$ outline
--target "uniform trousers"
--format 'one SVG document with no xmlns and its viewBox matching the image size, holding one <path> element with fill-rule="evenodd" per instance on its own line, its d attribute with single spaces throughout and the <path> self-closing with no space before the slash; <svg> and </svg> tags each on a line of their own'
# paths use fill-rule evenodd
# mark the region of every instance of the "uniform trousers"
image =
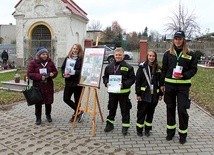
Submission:
<svg viewBox="0 0 214 155">
<path fill-rule="evenodd" d="M 125 124 L 129 124 L 130 122 L 130 110 L 132 107 L 129 97 L 129 94 L 131 93 L 125 93 L 121 94 L 123 93 L 118 94 L 114 93 L 109 93 L 109 101 L 108 105 L 109 115 L 108 114 L 107 119 L 112 120 L 110 121 L 114 121 L 115 119 L 117 109 L 118 105 L 119 102 L 122 118 L 122 123 Z"/>
<path fill-rule="evenodd" d="M 145 127 L 145 130 L 152 130 L 152 125 L 151 126 L 147 126 L 144 122 L 146 121 L 148 124 L 152 124 L 153 118 L 155 110 L 155 108 L 157 105 L 157 103 L 149 102 L 142 101 L 138 101 L 137 110 L 137 123 L 143 125 L 144 123 Z"/>
<path fill-rule="evenodd" d="M 185 137 L 187 136 L 187 132 L 188 126 L 189 116 L 187 111 L 190 107 L 189 90 L 190 86 L 188 85 L 170 84 L 166 83 L 165 86 L 165 91 L 164 100 L 166 104 L 167 108 L 167 134 L 172 136 L 175 134 L 176 126 L 176 103 L 177 105 L 178 116 L 179 122 L 179 135 Z"/>
</svg>

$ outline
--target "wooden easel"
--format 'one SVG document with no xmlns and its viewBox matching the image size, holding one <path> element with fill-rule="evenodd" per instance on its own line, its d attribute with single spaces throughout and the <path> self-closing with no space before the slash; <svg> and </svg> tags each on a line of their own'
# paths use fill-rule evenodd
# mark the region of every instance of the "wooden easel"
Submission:
<svg viewBox="0 0 214 155">
<path fill-rule="evenodd" d="M 88 90 L 86 96 L 86 100 L 85 105 L 84 107 L 80 107 L 80 105 L 82 101 L 83 96 L 85 91 L 85 87 L 83 87 L 80 98 L 78 104 L 74 119 L 73 123 L 72 124 L 72 128 L 76 127 L 75 126 L 78 113 L 79 110 L 83 110 L 86 113 L 87 112 L 92 114 L 92 136 L 96 135 L 95 134 L 95 125 L 96 109 L 96 105 L 98 105 L 99 112 L 101 117 L 102 122 L 104 122 L 104 120 L 102 114 L 101 109 L 98 98 L 97 89 L 98 88 L 92 87 L 87 86 Z M 89 101 L 90 94 L 91 88 L 94 92 L 93 97 L 94 97 L 93 108 L 92 110 L 88 109 Z"/>
</svg>

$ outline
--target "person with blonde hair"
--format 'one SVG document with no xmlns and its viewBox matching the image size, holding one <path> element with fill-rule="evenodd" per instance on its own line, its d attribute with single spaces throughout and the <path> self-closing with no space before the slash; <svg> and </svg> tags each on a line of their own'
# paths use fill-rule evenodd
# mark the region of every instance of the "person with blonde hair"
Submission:
<svg viewBox="0 0 214 155">
<path fill-rule="evenodd" d="M 160 90 L 160 86 L 159 84 L 161 72 L 160 73 L 160 68 L 158 65 L 156 52 L 154 50 L 150 49 L 147 54 L 146 59 L 146 61 L 140 64 L 136 74 L 136 78 L 135 87 L 137 98 L 137 124 L 136 122 L 137 135 L 141 137 L 143 136 L 143 128 L 145 128 L 145 134 L 148 138 L 150 135 L 150 130 L 152 130 L 152 125 L 154 113 L 159 100 L 161 100 L 163 94 Z"/>
<path fill-rule="evenodd" d="M 180 31 L 175 32 L 171 48 L 165 52 L 162 61 L 161 89 L 164 94 L 164 100 L 166 104 L 167 110 L 167 133 L 166 140 L 169 141 L 174 137 L 176 130 L 176 104 L 177 106 L 179 124 L 178 131 L 180 139 L 179 138 L 179 143 L 182 144 L 186 143 L 186 141 L 188 130 L 188 126 L 189 116 L 187 111 L 190 107 L 189 91 L 191 84 L 191 78 L 196 74 L 197 70 L 197 59 L 195 54 L 187 47 L 186 42 L 185 35 L 184 31 L 178 30 Z"/>
<path fill-rule="evenodd" d="M 79 44 L 74 44 L 70 50 L 63 63 L 61 67 L 62 75 L 65 79 L 65 86 L 63 96 L 63 101 L 70 107 L 74 110 L 74 115 L 73 113 L 71 120 L 70 118 L 70 122 L 72 122 L 74 121 L 74 117 L 76 112 L 82 89 L 82 86 L 78 86 L 81 71 L 83 55 L 83 50 L 81 45 Z M 83 120 L 84 111 L 79 111 L 77 121 L 80 122 Z M 71 98 L 74 93 L 74 101 L 71 100 Z"/>
</svg>

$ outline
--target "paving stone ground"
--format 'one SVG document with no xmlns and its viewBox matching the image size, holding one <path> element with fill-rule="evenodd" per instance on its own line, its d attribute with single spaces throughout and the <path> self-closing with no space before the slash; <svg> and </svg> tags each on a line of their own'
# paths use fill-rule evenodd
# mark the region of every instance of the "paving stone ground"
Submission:
<svg viewBox="0 0 214 155">
<path fill-rule="evenodd" d="M 115 129 L 109 133 L 104 133 L 105 122 L 102 122 L 98 111 L 97 109 L 96 122 L 96 129 L 94 138 L 91 135 L 91 130 L 92 126 L 90 113 L 85 113 L 83 122 L 77 123 L 75 128 L 72 128 L 72 124 L 68 122 L 74 112 L 62 101 L 62 91 L 55 94 L 55 99 L 52 112 L 53 121 L 52 123 L 48 123 L 45 118 L 44 107 L 43 108 L 42 125 L 40 126 L 35 125 L 34 107 L 32 106 L 28 107 L 26 102 L 21 102 L 5 110 L 0 110 L 0 155 L 62 155 L 66 154 L 71 155 L 101 155 L 105 154 L 114 155 L 139 155 L 143 154 L 180 155 L 214 155 L 214 118 L 195 104 L 191 103 L 191 108 L 188 110 L 190 115 L 188 136 L 187 141 L 184 145 L 179 144 L 179 138 L 177 133 L 172 141 L 165 141 L 166 131 L 166 108 L 164 103 L 162 100 L 157 106 L 154 118 L 152 133 L 150 137 L 138 137 L 136 133 L 136 129 L 135 125 L 136 121 L 136 101 L 134 91 L 134 86 L 130 97 L 132 102 L 131 117 L 131 125 L 128 135 L 124 137 L 121 133 L 121 118 L 120 111 L 118 108 L 115 125 Z M 107 107 L 108 99 L 107 89 L 101 83 L 101 88 L 97 90 L 102 112 L 105 120 L 108 113 Z M 91 108 L 93 101 L 93 91 L 91 91 L 91 96 L 89 100 L 89 109 Z M 82 103 L 84 105 L 85 101 L 84 99 Z"/>
</svg>

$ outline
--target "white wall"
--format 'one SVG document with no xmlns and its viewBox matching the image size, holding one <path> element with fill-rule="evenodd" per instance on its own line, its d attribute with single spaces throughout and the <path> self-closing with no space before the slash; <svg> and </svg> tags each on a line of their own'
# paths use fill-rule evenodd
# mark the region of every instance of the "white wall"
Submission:
<svg viewBox="0 0 214 155">
<path fill-rule="evenodd" d="M 15 28 L 16 26 L 17 25 L 8 24 L 10 25 L 0 25 L 0 37 L 4 38 L 3 39 L 2 44 L 11 44 L 11 42 L 16 40 L 16 34 L 15 36 L 16 32 Z"/>
<path fill-rule="evenodd" d="M 84 41 L 86 38 L 86 28 L 87 20 L 74 14 L 67 9 L 62 1 L 56 0 L 51 0 L 51 2 L 48 0 L 39 1 L 31 0 L 26 1 L 22 1 L 18 6 L 14 15 L 16 19 L 16 29 L 17 51 L 17 56 L 20 60 L 24 58 L 24 39 L 29 39 L 28 35 L 32 27 L 36 23 L 45 23 L 50 26 L 48 27 L 52 33 L 52 39 L 56 40 L 55 47 L 56 51 L 55 58 L 57 66 L 61 65 L 62 61 L 66 56 L 71 47 L 74 43 L 78 43 L 84 46 Z"/>
</svg>

